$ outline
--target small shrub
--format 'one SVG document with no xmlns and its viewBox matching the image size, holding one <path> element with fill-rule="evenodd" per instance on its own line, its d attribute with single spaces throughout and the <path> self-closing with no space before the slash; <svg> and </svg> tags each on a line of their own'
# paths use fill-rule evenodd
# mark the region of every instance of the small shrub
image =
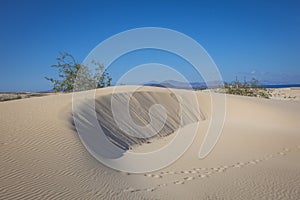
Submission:
<svg viewBox="0 0 300 200">
<path fill-rule="evenodd" d="M 236 77 L 236 80 L 230 83 L 225 83 L 224 85 L 224 89 L 223 91 L 228 94 L 240 95 L 244 96 L 255 97 L 267 98 L 267 99 L 271 97 L 271 95 L 267 89 L 262 86 L 258 84 L 258 80 L 254 78 L 252 78 L 250 82 L 247 82 L 245 78 L 243 83 L 241 83 Z"/>
<path fill-rule="evenodd" d="M 60 57 L 56 58 L 57 64 L 50 66 L 58 69 L 58 73 L 59 79 L 45 77 L 45 79 L 51 81 L 53 84 L 53 90 L 57 92 L 70 92 L 74 90 L 75 79 L 80 82 L 80 88 L 75 90 L 86 90 L 96 88 L 100 88 L 110 86 L 112 78 L 108 74 L 103 65 L 97 62 L 93 61 L 92 64 L 96 66 L 95 71 L 92 73 L 87 66 L 78 63 L 72 55 L 68 53 L 60 53 Z"/>
</svg>

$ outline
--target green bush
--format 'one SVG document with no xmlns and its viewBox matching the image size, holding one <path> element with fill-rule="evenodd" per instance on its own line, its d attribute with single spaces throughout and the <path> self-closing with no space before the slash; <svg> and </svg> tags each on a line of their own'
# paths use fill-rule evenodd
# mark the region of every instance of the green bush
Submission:
<svg viewBox="0 0 300 200">
<path fill-rule="evenodd" d="M 57 64 L 50 66 L 58 69 L 58 75 L 59 79 L 45 77 L 45 79 L 51 81 L 53 84 L 53 90 L 57 92 L 70 92 L 74 90 L 86 90 L 95 88 L 99 88 L 106 87 L 111 85 L 111 81 L 112 79 L 105 69 L 103 65 L 97 62 L 93 61 L 92 64 L 96 66 L 95 71 L 91 72 L 88 67 L 78 63 L 75 59 L 71 54 L 64 52 L 66 53 L 60 53 L 60 57 L 56 58 Z M 75 80 L 81 83 L 79 88 L 75 88 Z"/>
<path fill-rule="evenodd" d="M 271 95 L 267 89 L 262 86 L 258 84 L 258 80 L 254 78 L 253 77 L 249 83 L 248 81 L 247 83 L 246 78 L 243 83 L 241 82 L 236 78 L 236 80 L 230 83 L 225 83 L 223 88 L 225 93 L 230 94 L 246 96 L 257 97 L 266 98 L 270 98 L 271 96 Z"/>
</svg>

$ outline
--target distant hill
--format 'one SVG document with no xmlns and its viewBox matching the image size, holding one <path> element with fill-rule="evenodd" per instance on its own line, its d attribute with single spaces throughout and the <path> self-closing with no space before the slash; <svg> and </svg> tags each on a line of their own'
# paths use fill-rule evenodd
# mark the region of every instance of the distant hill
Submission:
<svg viewBox="0 0 300 200">
<path fill-rule="evenodd" d="M 143 84 L 146 86 L 162 87 L 169 88 L 188 89 L 207 89 L 207 87 L 205 83 L 203 82 L 191 82 L 189 83 L 183 82 L 172 80 L 168 80 L 164 81 L 159 83 L 159 82 L 152 81 L 148 83 Z"/>
</svg>

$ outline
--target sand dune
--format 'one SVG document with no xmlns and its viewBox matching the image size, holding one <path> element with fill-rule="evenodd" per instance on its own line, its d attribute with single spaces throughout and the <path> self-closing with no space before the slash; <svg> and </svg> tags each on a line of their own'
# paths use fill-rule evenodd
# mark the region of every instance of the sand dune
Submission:
<svg viewBox="0 0 300 200">
<path fill-rule="evenodd" d="M 131 174 L 115 171 L 103 165 L 90 155 L 81 142 L 75 129 L 72 114 L 72 94 L 64 94 L 4 102 L 0 102 L 0 161 L 1 165 L 0 176 L 0 199 L 300 199 L 300 106 L 299 101 L 293 101 L 269 100 L 228 95 L 226 99 L 227 108 L 225 125 L 218 143 L 210 154 L 204 159 L 198 160 L 198 153 L 210 123 L 211 115 L 211 101 L 209 93 L 197 91 L 197 99 L 199 103 L 199 110 L 186 112 L 183 121 L 178 115 L 178 99 L 173 97 L 169 89 L 149 87 L 142 88 L 135 94 L 130 103 L 131 115 L 135 123 L 142 125 L 148 124 L 150 119 L 147 111 L 155 102 L 160 102 L 167 110 L 167 121 L 157 136 L 146 139 L 135 138 L 124 134 L 112 119 L 110 107 L 111 94 L 115 87 L 96 90 L 96 109 L 98 121 L 105 130 L 110 141 L 127 151 L 146 152 L 165 145 L 172 140 L 174 133 L 179 129 L 187 133 L 196 125 L 198 129 L 196 138 L 190 147 L 181 158 L 171 165 L 158 171 L 140 174 Z M 122 91 L 129 90 L 128 86 L 123 86 Z M 123 92 L 117 96 L 122 99 Z"/>
<path fill-rule="evenodd" d="M 152 127 L 153 132 L 149 133 L 141 133 L 146 135 L 142 138 L 140 138 L 128 135 L 121 130 L 116 123 L 111 109 L 111 102 L 112 94 L 100 93 L 96 96 L 96 104 L 95 108 L 100 126 L 105 130 L 105 134 L 110 140 L 110 141 L 126 150 L 143 143 L 148 143 L 150 139 L 153 139 L 152 134 L 156 137 L 162 137 L 167 136 L 175 132 L 179 128 L 205 119 L 204 115 L 199 111 L 195 109 L 188 109 L 183 115 L 183 119 L 181 119 L 180 106 L 179 101 L 175 95 L 171 91 L 167 91 L 167 89 L 153 91 L 145 90 L 145 88 L 140 88 L 132 94 L 124 93 L 119 93 L 112 95 L 117 99 L 118 107 L 126 106 L 124 99 L 126 95 L 132 95 L 129 106 L 131 116 L 134 122 L 135 123 L 141 126 L 145 126 L 150 123 L 151 120 L 148 112 L 152 105 L 159 103 L 167 112 L 167 118 L 163 126 L 160 130 L 155 130 L 155 127 Z M 129 132 L 134 135 L 139 135 L 140 133 L 130 127 Z M 162 116 L 162 113 L 159 113 L 155 116 Z M 161 119 L 157 118 L 159 121 L 163 121 Z M 157 111 L 161 112 L 162 110 Z"/>
</svg>

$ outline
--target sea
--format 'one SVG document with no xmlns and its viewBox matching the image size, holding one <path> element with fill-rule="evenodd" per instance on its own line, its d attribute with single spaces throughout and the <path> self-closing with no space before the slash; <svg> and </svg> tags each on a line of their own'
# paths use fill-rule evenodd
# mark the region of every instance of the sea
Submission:
<svg viewBox="0 0 300 200">
<path fill-rule="evenodd" d="M 280 84 L 276 85 L 262 85 L 263 87 L 268 88 L 289 88 L 293 87 L 300 88 L 300 84 Z"/>
</svg>

